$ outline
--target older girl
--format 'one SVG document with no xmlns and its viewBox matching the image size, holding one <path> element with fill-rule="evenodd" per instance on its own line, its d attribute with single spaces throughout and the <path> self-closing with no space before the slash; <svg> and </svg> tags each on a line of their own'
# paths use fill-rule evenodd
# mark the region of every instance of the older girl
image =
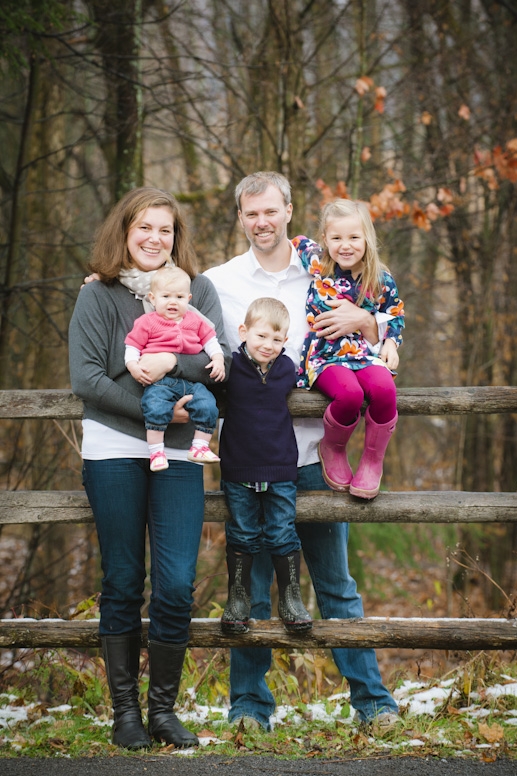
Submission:
<svg viewBox="0 0 517 776">
<path fill-rule="evenodd" d="M 309 388 L 313 386 L 332 399 L 324 414 L 324 437 L 318 446 L 325 480 L 330 487 L 366 499 L 374 498 L 379 492 L 384 454 L 397 422 L 396 393 L 392 374 L 398 366 L 397 348 L 402 342 L 401 332 L 404 326 L 404 309 L 394 280 L 386 267 L 380 262 L 375 231 L 367 206 L 362 202 L 340 199 L 327 204 L 322 211 L 320 227 L 324 248 L 304 237 L 297 237 L 293 242 L 304 266 L 313 277 L 307 296 L 307 317 L 310 328 L 302 349 L 298 386 Z M 318 337 L 313 325 L 315 317 L 330 308 L 326 302 L 346 298 L 387 322 L 384 340 L 379 348 L 373 347 L 359 332 L 334 340 Z M 365 416 L 365 446 L 357 471 L 353 475 L 345 448 L 360 419 L 360 409 L 365 398 L 369 401 Z"/>
</svg>

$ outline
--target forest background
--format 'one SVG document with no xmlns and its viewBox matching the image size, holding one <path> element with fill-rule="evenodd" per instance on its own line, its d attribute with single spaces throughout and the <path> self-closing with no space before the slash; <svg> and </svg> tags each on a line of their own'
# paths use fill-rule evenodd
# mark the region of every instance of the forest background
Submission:
<svg viewBox="0 0 517 776">
<path fill-rule="evenodd" d="M 259 169 L 278 169 L 292 181 L 294 208 L 291 236 L 302 233 L 317 237 L 318 212 L 325 198 L 347 196 L 369 201 L 386 259 L 406 304 L 407 325 L 397 386 L 515 385 L 517 376 L 517 54 L 517 7 L 514 0 L 209 0 L 3 0 L 0 9 L 0 389 L 68 388 L 67 327 L 87 265 L 94 232 L 116 200 L 133 186 L 152 185 L 174 192 L 184 209 L 202 270 L 247 249 L 236 216 L 233 188 L 242 176 Z M 515 615 L 517 526 L 407 526 L 380 524 L 351 526 L 351 565 L 363 593 L 367 615 Z M 514 491 L 517 478 L 517 417 L 511 414 L 443 417 L 403 417 L 389 449 L 383 483 L 390 490 Z M 98 549 L 93 527 L 0 526 L 0 616 L 70 616 L 87 607 L 93 615 L 100 584 Z M 0 485 L 6 489 L 81 489 L 80 423 L 4 420 L 0 426 Z M 206 524 L 201 547 L 194 617 L 216 613 L 225 598 L 224 537 L 220 526 Z M 206 472 L 206 489 L 218 490 L 217 471 Z M 312 609 L 316 606 L 306 579 L 306 593 Z"/>
</svg>

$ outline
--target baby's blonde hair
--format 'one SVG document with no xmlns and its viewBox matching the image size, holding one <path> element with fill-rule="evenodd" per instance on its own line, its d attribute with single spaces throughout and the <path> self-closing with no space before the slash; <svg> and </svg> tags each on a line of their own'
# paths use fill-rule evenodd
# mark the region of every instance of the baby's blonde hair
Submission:
<svg viewBox="0 0 517 776">
<path fill-rule="evenodd" d="M 274 331 L 287 331 L 289 327 L 290 321 L 289 313 L 285 305 L 280 301 L 274 298 L 266 297 L 262 297 L 253 301 L 249 306 L 246 313 L 244 324 L 248 329 L 259 321 L 264 321 L 269 324 Z"/>
<path fill-rule="evenodd" d="M 150 287 L 151 292 L 155 293 L 156 290 L 172 285 L 176 284 L 180 281 L 187 284 L 189 289 L 191 281 L 189 274 L 182 269 L 176 266 L 165 266 L 155 271 L 155 272 L 151 280 Z"/>
<path fill-rule="evenodd" d="M 359 216 L 365 236 L 366 248 L 363 259 L 364 265 L 361 281 L 361 289 L 357 304 L 360 306 L 369 292 L 376 299 L 382 291 L 382 273 L 389 270 L 381 261 L 379 255 L 377 236 L 370 213 L 366 204 L 360 201 L 341 199 L 336 199 L 323 207 L 320 219 L 320 230 L 322 237 L 326 233 L 328 222 L 331 219 L 353 216 Z M 321 258 L 322 274 L 326 276 L 335 276 L 336 262 L 331 258 L 327 247 L 325 247 Z"/>
</svg>

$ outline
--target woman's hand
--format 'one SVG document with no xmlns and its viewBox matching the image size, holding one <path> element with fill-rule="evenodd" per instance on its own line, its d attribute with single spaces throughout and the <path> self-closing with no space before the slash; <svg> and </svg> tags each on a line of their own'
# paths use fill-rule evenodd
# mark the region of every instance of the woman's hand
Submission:
<svg viewBox="0 0 517 776">
<path fill-rule="evenodd" d="M 328 301 L 328 303 L 333 309 L 315 316 L 314 327 L 317 331 L 317 336 L 332 340 L 338 339 L 359 331 L 371 344 L 375 344 L 379 341 L 377 324 L 373 315 L 346 299 Z"/>
<path fill-rule="evenodd" d="M 173 414 L 171 422 L 174 423 L 187 423 L 189 420 L 189 415 L 188 410 L 185 409 L 185 404 L 189 402 L 193 398 L 193 394 L 187 394 L 175 402 Z"/>
<path fill-rule="evenodd" d="M 177 356 L 173 353 L 162 352 L 164 353 L 148 353 L 141 356 L 139 365 L 148 377 L 152 384 L 166 376 L 177 364 Z"/>
<path fill-rule="evenodd" d="M 395 343 L 392 339 L 386 339 L 381 349 L 379 356 L 387 365 L 390 370 L 395 371 L 399 364 L 399 358 L 398 351 L 397 347 Z"/>
</svg>

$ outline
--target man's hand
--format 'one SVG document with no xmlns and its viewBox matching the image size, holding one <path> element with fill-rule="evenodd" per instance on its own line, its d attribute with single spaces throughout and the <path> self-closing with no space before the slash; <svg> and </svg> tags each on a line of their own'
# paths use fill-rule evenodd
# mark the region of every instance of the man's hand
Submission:
<svg viewBox="0 0 517 776">
<path fill-rule="evenodd" d="M 135 380 L 145 387 L 153 383 L 149 376 L 147 370 L 142 368 L 140 361 L 131 361 L 126 364 L 128 370 Z"/>
<path fill-rule="evenodd" d="M 169 373 L 177 365 L 177 356 L 173 353 L 162 352 L 164 353 L 145 353 L 140 359 L 139 364 L 149 378 L 151 383 L 155 383 Z"/>
<path fill-rule="evenodd" d="M 84 281 L 80 288 L 82 289 L 85 285 L 96 280 L 100 279 L 99 275 L 96 273 L 92 273 L 84 278 Z"/>
<path fill-rule="evenodd" d="M 328 303 L 333 309 L 315 317 L 314 327 L 317 331 L 317 336 L 332 340 L 338 339 L 358 331 L 373 345 L 379 341 L 377 324 L 373 315 L 346 299 L 329 301 Z"/>
<path fill-rule="evenodd" d="M 187 394 L 175 402 L 173 414 L 171 421 L 173 423 L 187 423 L 189 420 L 189 413 L 185 408 L 185 404 L 192 400 L 193 396 L 192 394 Z"/>
<path fill-rule="evenodd" d="M 399 360 L 398 350 L 395 342 L 391 339 L 386 339 L 380 351 L 379 358 L 383 360 L 387 365 L 390 370 L 394 371 L 398 368 Z"/>
<path fill-rule="evenodd" d="M 220 381 L 224 380 L 225 375 L 224 358 L 223 354 L 215 354 L 210 362 L 206 367 L 206 369 L 210 369 L 210 377 L 216 381 Z"/>
</svg>

